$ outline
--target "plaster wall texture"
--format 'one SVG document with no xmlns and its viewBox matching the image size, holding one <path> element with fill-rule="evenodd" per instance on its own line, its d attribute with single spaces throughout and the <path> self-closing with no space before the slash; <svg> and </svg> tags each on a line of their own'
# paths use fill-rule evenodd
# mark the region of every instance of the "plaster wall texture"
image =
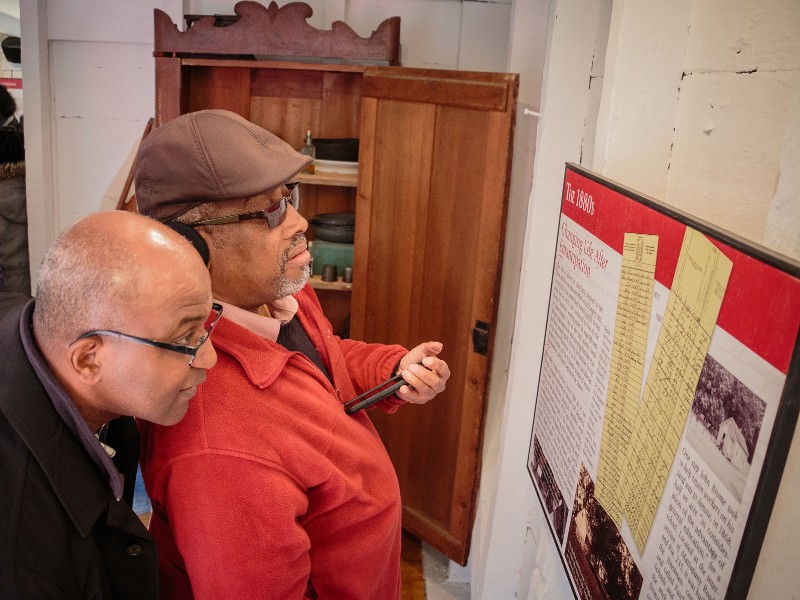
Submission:
<svg viewBox="0 0 800 600">
<path fill-rule="evenodd" d="M 458 70 L 491 71 L 501 72 L 506 70 L 510 24 L 512 6 L 511 2 L 499 2 L 464 2 L 460 21 L 458 66 Z"/>
<path fill-rule="evenodd" d="M 790 104 L 787 120 L 787 125 L 783 138 L 783 149 L 781 155 L 780 175 L 776 192 L 768 219 L 764 243 L 769 247 L 788 256 L 800 259 L 800 202 L 798 198 L 800 187 L 800 87 L 795 87 Z"/>
<path fill-rule="evenodd" d="M 180 0 L 151 0 L 147 2 L 129 2 L 125 0 L 81 0 L 74 2 L 59 2 L 50 0 L 46 2 L 48 17 L 48 34 L 50 40 L 64 40 L 90 42 L 108 42 L 117 44 L 132 43 L 152 43 L 153 35 L 153 9 L 158 8 L 167 12 L 174 18 L 182 14 Z"/>
<path fill-rule="evenodd" d="M 685 210 L 692 207 L 698 216 L 714 222 L 756 242 L 770 246 L 798 259 L 797 232 L 792 245 L 790 227 L 800 232 L 797 201 L 794 209 L 777 196 L 781 178 L 795 176 L 800 167 L 800 156 L 787 135 L 796 137 L 798 98 L 800 94 L 800 38 L 795 34 L 800 28 L 800 3 L 793 0 L 774 0 L 770 2 L 739 1 L 734 4 L 720 0 L 694 2 L 691 13 L 683 80 L 679 92 L 679 109 L 666 195 L 668 201 Z M 786 235 L 776 235 L 769 230 L 777 225 Z"/>
<path fill-rule="evenodd" d="M 785 131 L 793 97 L 800 84 L 800 72 L 781 71 L 740 74 L 727 72 L 686 75 L 681 85 L 675 125 L 675 135 L 667 179 L 666 200 L 677 207 L 759 243 L 763 243 L 770 207 L 775 196 L 780 175 Z"/>
<path fill-rule="evenodd" d="M 593 47 L 582 39 L 595 34 L 586 23 L 595 20 L 599 47 L 604 8 L 570 0 L 552 2 L 534 168 L 512 350 L 497 454 L 490 457 L 498 472 L 482 479 L 496 486 L 481 486 L 481 510 L 490 505 L 488 524 L 476 525 L 474 548 L 483 547 L 486 559 L 474 565 L 472 598 L 572 598 L 561 561 L 525 469 L 543 339 L 563 162 L 569 159 L 797 259 L 800 203 L 800 112 L 797 89 L 796 2 L 783 0 L 725 2 L 714 0 L 678 0 L 674 2 L 618 0 L 608 7 L 608 45 L 602 70 L 586 65 Z M 794 439 L 749 598 L 797 597 L 800 579 L 796 566 L 800 529 L 791 506 L 800 491 L 800 437 Z M 596 108 L 587 83 L 602 72 L 602 93 Z M 598 117 L 593 140 L 591 135 L 593 109 Z M 509 53 L 516 57 L 516 38 Z"/>
<path fill-rule="evenodd" d="M 52 41 L 51 47 L 52 84 L 55 91 L 53 105 L 55 121 L 55 149 L 57 176 L 55 183 L 55 195 L 60 224 L 65 227 L 79 218 L 100 208 L 100 200 L 130 151 L 133 142 L 141 138 L 146 124 L 153 112 L 153 100 L 144 90 L 153 90 L 154 68 L 150 45 L 135 43 L 118 44 L 107 42 Z"/>
<path fill-rule="evenodd" d="M 666 179 L 677 109 L 677 96 L 683 70 L 688 22 L 692 0 L 655 3 L 636 0 L 614 3 L 610 23 L 608 51 L 606 55 L 603 91 L 599 112 L 593 163 L 588 166 L 637 190 L 663 200 L 666 192 Z"/>
<path fill-rule="evenodd" d="M 5 34 L 20 37 L 20 22 L 17 13 L 17 17 L 11 16 L 4 14 L 0 14 L 0 32 Z"/>
<path fill-rule="evenodd" d="M 605 75 L 610 82 L 601 104 L 593 169 L 756 242 L 770 246 L 798 259 L 796 235 L 791 236 L 791 228 L 800 229 L 800 216 L 790 203 L 776 196 L 781 177 L 792 176 L 800 165 L 796 146 L 786 139 L 798 101 L 800 42 L 794 34 L 800 27 L 800 4 L 792 0 L 753 1 L 683 0 L 674 3 L 616 2 Z M 781 217 L 769 219 L 774 210 Z"/>
</svg>

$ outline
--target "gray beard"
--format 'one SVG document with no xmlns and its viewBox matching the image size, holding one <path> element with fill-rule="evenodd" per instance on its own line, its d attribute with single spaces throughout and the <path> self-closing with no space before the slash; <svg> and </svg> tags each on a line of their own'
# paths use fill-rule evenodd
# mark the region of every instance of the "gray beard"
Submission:
<svg viewBox="0 0 800 600">
<path fill-rule="evenodd" d="M 301 290 L 311 277 L 311 263 L 304 266 L 299 277 L 295 279 L 289 279 L 286 274 L 286 267 L 291 251 L 299 244 L 305 242 L 305 236 L 301 233 L 294 236 L 290 245 L 284 252 L 281 259 L 279 280 L 276 285 L 276 298 L 282 298 L 296 293 Z"/>
</svg>

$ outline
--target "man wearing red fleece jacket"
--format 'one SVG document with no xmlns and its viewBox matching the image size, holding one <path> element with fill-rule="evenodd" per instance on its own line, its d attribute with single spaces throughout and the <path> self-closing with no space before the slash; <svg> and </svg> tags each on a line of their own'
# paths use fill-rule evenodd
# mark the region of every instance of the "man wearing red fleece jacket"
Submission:
<svg viewBox="0 0 800 600">
<path fill-rule="evenodd" d="M 443 346 L 431 341 L 411 349 L 336 338 L 308 282 L 311 266 L 305 238 L 306 220 L 298 213 L 299 189 L 285 185 L 310 161 L 270 133 L 227 111 L 211 110 L 183 115 L 155 130 L 142 145 L 137 157 L 136 192 L 139 211 L 183 229 L 207 260 L 215 299 L 223 305 L 225 315 L 214 329 L 218 363 L 196 395 L 182 424 L 167 428 L 143 422 L 142 470 L 154 508 L 150 529 L 160 549 L 161 595 L 168 598 L 233 598 L 398 600 L 400 596 L 401 502 L 396 476 L 389 458 L 365 411 L 347 415 L 342 404 L 399 372 L 407 384 L 379 405 L 390 413 L 403 403 L 426 403 L 444 388 L 450 369 L 438 356 Z"/>
</svg>

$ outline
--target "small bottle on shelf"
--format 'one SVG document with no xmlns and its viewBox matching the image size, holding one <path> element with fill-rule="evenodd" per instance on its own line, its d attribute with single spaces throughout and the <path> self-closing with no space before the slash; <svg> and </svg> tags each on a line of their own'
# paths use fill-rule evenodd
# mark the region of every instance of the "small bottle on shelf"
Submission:
<svg viewBox="0 0 800 600">
<path fill-rule="evenodd" d="M 306 133 L 305 141 L 300 151 L 301 154 L 309 156 L 312 158 L 312 162 L 305 167 L 303 171 L 305 173 L 313 174 L 315 170 L 313 159 L 315 159 L 316 150 L 312 141 L 311 132 L 310 128 Z"/>
</svg>

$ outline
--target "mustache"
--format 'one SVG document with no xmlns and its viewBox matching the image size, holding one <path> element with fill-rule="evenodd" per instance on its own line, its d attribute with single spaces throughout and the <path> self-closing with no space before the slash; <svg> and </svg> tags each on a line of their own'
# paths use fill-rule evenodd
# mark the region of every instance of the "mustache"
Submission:
<svg viewBox="0 0 800 600">
<path fill-rule="evenodd" d="M 283 253 L 283 261 L 286 262 L 292 250 L 302 243 L 306 243 L 306 236 L 302 233 L 296 233 L 291 239 L 289 245 Z"/>
</svg>

